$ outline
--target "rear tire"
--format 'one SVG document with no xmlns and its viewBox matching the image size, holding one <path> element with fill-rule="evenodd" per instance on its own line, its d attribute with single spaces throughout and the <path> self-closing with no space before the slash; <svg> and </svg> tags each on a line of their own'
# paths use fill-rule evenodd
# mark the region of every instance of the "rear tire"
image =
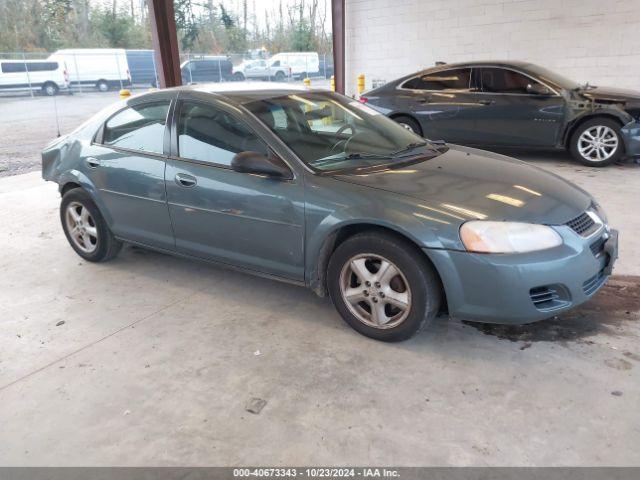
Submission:
<svg viewBox="0 0 640 480">
<path fill-rule="evenodd" d="M 244 81 L 245 79 L 245 77 L 243 73 L 241 72 L 237 72 L 233 74 L 233 79 L 236 81 Z"/>
<path fill-rule="evenodd" d="M 604 167 L 620 160 L 624 153 L 624 146 L 620 132 L 621 128 L 620 124 L 611 119 L 599 117 L 588 120 L 579 126 L 573 134 L 570 141 L 570 150 L 573 156 L 576 160 L 584 165 L 592 167 Z"/>
<path fill-rule="evenodd" d="M 69 243 L 79 256 L 88 261 L 95 262 L 103 262 L 114 258 L 122 248 L 122 242 L 116 239 L 113 235 L 98 208 L 86 191 L 80 188 L 75 188 L 65 193 L 62 199 L 60 209 L 60 216 L 63 229 Z"/>
<path fill-rule="evenodd" d="M 339 245 L 330 258 L 327 274 L 328 290 L 333 303 L 344 320 L 359 333 L 374 339 L 389 342 L 401 341 L 410 338 L 435 318 L 442 301 L 442 287 L 438 276 L 433 267 L 415 246 L 408 241 L 389 234 L 377 232 L 365 232 L 349 238 Z"/>
<path fill-rule="evenodd" d="M 393 118 L 393 120 L 405 128 L 422 137 L 423 135 L 422 130 L 418 122 L 413 119 L 413 118 L 405 116 L 398 116 Z"/>
<path fill-rule="evenodd" d="M 54 96 L 58 94 L 59 90 L 59 88 L 55 83 L 51 82 L 46 82 L 42 87 L 43 94 L 49 96 Z"/>
</svg>

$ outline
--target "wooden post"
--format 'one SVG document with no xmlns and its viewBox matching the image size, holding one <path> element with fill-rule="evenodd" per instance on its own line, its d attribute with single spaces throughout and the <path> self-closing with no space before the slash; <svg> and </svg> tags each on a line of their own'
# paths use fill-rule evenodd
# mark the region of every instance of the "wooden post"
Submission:
<svg viewBox="0 0 640 480">
<path fill-rule="evenodd" d="M 149 7 L 154 52 L 158 74 L 159 84 L 159 88 L 178 86 L 182 84 L 181 78 L 179 53 L 173 0 L 152 0 L 148 3 Z"/>
<path fill-rule="evenodd" d="M 332 0 L 332 31 L 333 47 L 334 67 L 335 87 L 337 92 L 345 94 L 345 0 Z"/>
</svg>

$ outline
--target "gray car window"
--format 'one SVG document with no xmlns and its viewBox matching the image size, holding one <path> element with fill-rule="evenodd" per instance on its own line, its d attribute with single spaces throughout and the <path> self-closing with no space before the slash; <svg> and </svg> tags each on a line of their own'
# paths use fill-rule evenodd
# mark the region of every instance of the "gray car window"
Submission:
<svg viewBox="0 0 640 480">
<path fill-rule="evenodd" d="M 409 80 L 402 85 L 402 88 L 420 90 L 466 90 L 470 88 L 471 74 L 471 68 L 461 68 L 434 72 L 429 72 Z"/>
<path fill-rule="evenodd" d="M 180 110 L 178 122 L 178 144 L 179 156 L 183 158 L 230 166 L 232 159 L 237 153 L 245 151 L 256 151 L 261 153 L 268 154 L 268 148 L 245 124 L 228 113 L 213 106 L 194 102 L 185 102 Z"/>
<path fill-rule="evenodd" d="M 113 146 L 153 153 L 163 153 L 163 143 L 166 120 L 169 108 L 170 101 L 140 105 L 127 108 L 121 111 L 112 117 L 106 122 L 103 135 L 103 144 Z"/>
<path fill-rule="evenodd" d="M 518 72 L 512 70 L 500 68 L 481 68 L 481 79 L 482 89 L 484 92 L 497 93 L 528 94 L 527 85 L 536 85 L 540 83 Z"/>
</svg>

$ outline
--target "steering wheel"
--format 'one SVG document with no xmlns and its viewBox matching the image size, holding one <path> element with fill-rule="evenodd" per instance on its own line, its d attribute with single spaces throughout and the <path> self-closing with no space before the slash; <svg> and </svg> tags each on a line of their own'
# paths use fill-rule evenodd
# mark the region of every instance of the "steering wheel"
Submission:
<svg viewBox="0 0 640 480">
<path fill-rule="evenodd" d="M 331 148 L 330 153 L 334 152 L 340 144 L 344 143 L 343 151 L 346 151 L 347 146 L 351 139 L 357 134 L 354 126 L 350 124 L 345 124 L 338 129 L 334 134 L 334 136 L 337 140 Z M 348 128 L 352 132 L 350 137 L 346 139 L 339 139 L 340 135 L 344 133 Z"/>
</svg>

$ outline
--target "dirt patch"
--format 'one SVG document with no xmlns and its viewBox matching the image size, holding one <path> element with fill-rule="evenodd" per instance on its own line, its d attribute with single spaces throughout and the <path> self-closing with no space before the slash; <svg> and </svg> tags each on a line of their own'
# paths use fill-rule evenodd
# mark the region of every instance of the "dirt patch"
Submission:
<svg viewBox="0 0 640 480">
<path fill-rule="evenodd" d="M 464 322 L 485 334 L 516 342 L 526 342 L 527 348 L 532 342 L 545 341 L 580 341 L 584 343 L 592 343 L 585 339 L 598 334 L 617 335 L 625 335 L 624 326 L 630 322 L 636 322 L 640 320 L 640 277 L 634 276 L 613 276 L 601 290 L 590 300 L 581 306 L 548 320 L 520 326 L 484 324 L 469 322 Z"/>
</svg>

